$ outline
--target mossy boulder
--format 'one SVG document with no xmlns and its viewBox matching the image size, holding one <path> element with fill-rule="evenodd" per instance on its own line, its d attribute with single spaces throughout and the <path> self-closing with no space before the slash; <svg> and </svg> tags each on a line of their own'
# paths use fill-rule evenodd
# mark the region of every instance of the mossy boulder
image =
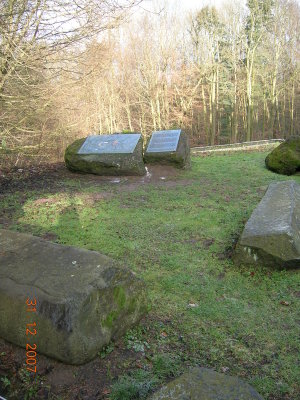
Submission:
<svg viewBox="0 0 300 400">
<path fill-rule="evenodd" d="M 105 256 L 97 252 L 49 242 L 34 236 L 0 229 L 0 337 L 25 348 L 27 343 L 36 344 L 38 352 L 70 364 L 83 364 L 93 359 L 103 347 L 113 339 L 120 337 L 131 327 L 136 324 L 147 311 L 148 305 L 145 285 L 131 271 Z M 26 334 L 26 328 L 31 329 L 34 334 Z"/>
<path fill-rule="evenodd" d="M 267 168 L 274 172 L 285 175 L 291 175 L 300 169 L 300 136 L 299 135 L 291 137 L 281 144 L 276 148 L 267 156 L 265 161 Z"/>
<path fill-rule="evenodd" d="M 99 175 L 118 176 L 135 175 L 140 176 L 146 173 L 143 157 L 143 142 L 141 134 L 115 134 L 113 135 L 101 135 L 93 136 L 93 138 L 101 140 L 110 139 L 110 144 L 105 151 L 99 152 L 96 147 L 95 151 L 91 146 L 90 150 L 83 153 L 80 152 L 83 146 L 90 137 L 77 140 L 67 147 L 65 151 L 65 162 L 68 169 L 74 172 L 89 173 Z M 122 145 L 127 140 L 132 143 L 132 137 L 136 140 L 136 144 L 128 146 L 128 150 L 126 151 L 120 147 L 120 152 L 118 152 L 118 146 L 114 150 L 111 140 L 114 139 L 116 143 L 122 139 Z"/>
<path fill-rule="evenodd" d="M 169 383 L 152 396 L 149 400 L 222 400 L 263 400 L 263 398 L 249 385 L 239 378 L 218 373 L 210 369 L 196 367 Z"/>
<path fill-rule="evenodd" d="M 181 130 L 169 131 L 163 131 L 153 132 L 151 137 L 148 142 L 146 148 L 144 155 L 144 159 L 146 164 L 151 164 L 170 165 L 179 168 L 183 168 L 185 169 L 190 167 L 190 151 L 189 140 L 187 134 Z M 178 134 L 178 142 L 175 140 Z M 171 137 L 174 136 L 174 139 Z"/>
</svg>

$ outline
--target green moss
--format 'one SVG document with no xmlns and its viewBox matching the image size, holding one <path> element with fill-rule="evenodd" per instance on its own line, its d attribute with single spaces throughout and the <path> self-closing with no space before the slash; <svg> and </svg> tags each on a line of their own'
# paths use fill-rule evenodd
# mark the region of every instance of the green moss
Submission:
<svg viewBox="0 0 300 400">
<path fill-rule="evenodd" d="M 123 309 L 125 305 L 126 301 L 126 295 L 125 291 L 123 287 L 119 286 L 120 287 L 115 287 L 113 291 L 113 296 L 114 300 L 117 304 L 119 309 Z"/>
<path fill-rule="evenodd" d="M 110 328 L 114 327 L 113 326 L 114 321 L 118 318 L 120 312 L 115 310 L 108 314 L 106 318 L 103 322 L 103 326 Z"/>
<path fill-rule="evenodd" d="M 73 154 L 76 154 L 84 142 L 86 138 L 82 138 L 75 141 L 66 148 L 64 157 L 67 168 L 71 170 L 72 171 L 74 171 L 72 160 Z"/>
<path fill-rule="evenodd" d="M 267 157 L 265 161 L 267 168 L 277 173 L 285 175 L 291 175 L 300 169 L 300 137 L 291 137 L 279 146 L 272 151 Z"/>
<path fill-rule="evenodd" d="M 116 304 L 116 308 L 118 309 L 114 310 L 108 314 L 103 322 L 103 326 L 110 328 L 112 328 L 114 321 L 117 320 L 117 319 L 124 308 L 126 304 L 126 294 L 125 290 L 122 286 L 118 286 L 113 289 L 113 299 Z M 132 303 L 136 304 L 136 300 L 134 297 L 133 301 L 132 299 L 128 308 L 129 313 L 134 311 L 136 309 L 132 307 L 131 306 Z"/>
<path fill-rule="evenodd" d="M 130 312 L 134 312 L 134 311 L 136 308 L 137 303 L 137 299 L 135 297 L 131 299 L 129 304 L 128 309 Z"/>
</svg>

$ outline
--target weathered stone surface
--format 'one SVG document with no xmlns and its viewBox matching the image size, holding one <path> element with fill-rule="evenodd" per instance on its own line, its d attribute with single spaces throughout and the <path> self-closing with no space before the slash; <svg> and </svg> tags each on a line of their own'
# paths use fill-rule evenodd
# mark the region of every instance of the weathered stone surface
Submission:
<svg viewBox="0 0 300 400">
<path fill-rule="evenodd" d="M 265 195 L 251 216 L 247 223 L 235 250 L 234 261 L 239 264 L 243 264 L 260 265 L 283 268 L 293 268 L 300 267 L 300 186 L 293 180 L 271 183 Z"/>
<path fill-rule="evenodd" d="M 265 161 L 267 168 L 277 173 L 285 175 L 291 175 L 300 169 L 300 136 L 293 136 L 280 145 L 276 148 L 267 156 Z"/>
<path fill-rule="evenodd" d="M 172 381 L 162 388 L 149 399 L 154 400 L 263 400 L 263 398 L 249 385 L 237 377 L 232 377 L 227 375 L 221 374 L 209 369 L 196 367 L 192 369 L 177 379 Z"/>
<path fill-rule="evenodd" d="M 0 230 L 0 337 L 23 347 L 28 343 L 37 345 L 37 351 L 70 364 L 82 364 L 94 358 L 102 347 L 108 344 L 111 339 L 121 335 L 144 315 L 147 309 L 147 302 L 144 284 L 127 269 L 119 266 L 111 259 L 96 252 L 52 243 L 30 235 L 4 230 Z M 26 298 L 37 300 L 36 312 L 27 312 Z M 26 324 L 36 322 L 36 335 L 26 336 Z"/>
<path fill-rule="evenodd" d="M 168 150 L 163 150 L 163 145 L 161 151 L 153 151 L 153 147 L 151 150 L 151 137 L 148 143 L 145 151 L 144 158 L 146 164 L 154 164 L 171 165 L 180 168 L 190 168 L 190 149 L 188 137 L 186 133 L 180 130 L 179 131 L 180 135 L 176 149 Z M 166 134 L 170 134 L 170 132 L 178 132 L 176 131 L 162 131 L 158 132 L 153 132 L 153 134 L 160 134 L 162 138 Z"/>
<path fill-rule="evenodd" d="M 91 173 L 91 174 L 116 176 L 123 175 L 144 175 L 146 172 L 143 157 L 143 142 L 141 134 L 140 137 L 133 151 L 116 153 L 118 152 L 108 152 L 84 154 L 80 154 L 79 152 L 82 146 L 85 142 L 87 138 L 77 140 L 67 147 L 65 154 L 65 161 L 67 168 L 74 172 Z M 120 137 L 125 138 L 125 137 L 130 139 L 131 134 L 116 134 L 108 136 L 115 138 L 117 142 Z"/>
</svg>

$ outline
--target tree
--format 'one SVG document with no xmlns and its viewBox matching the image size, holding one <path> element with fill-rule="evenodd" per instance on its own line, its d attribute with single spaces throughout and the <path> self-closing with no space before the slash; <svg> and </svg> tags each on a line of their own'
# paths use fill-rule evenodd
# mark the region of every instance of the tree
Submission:
<svg viewBox="0 0 300 400">
<path fill-rule="evenodd" d="M 202 54 L 202 58 L 206 57 L 206 69 L 210 71 L 206 75 L 206 79 L 209 83 L 209 106 L 210 114 L 209 118 L 210 130 L 210 136 L 209 140 L 212 145 L 215 143 L 217 128 L 217 124 L 219 100 L 219 80 L 221 64 L 221 49 L 223 33 L 223 26 L 219 18 L 217 11 L 214 7 L 207 7 L 209 6 L 203 8 L 192 18 L 190 32 L 195 49 L 198 61 L 203 62 L 200 57 L 200 53 L 199 49 L 201 41 L 201 36 L 206 38 L 207 53 Z M 202 97 L 204 103 L 206 102 L 204 94 Z M 202 46 L 202 51 L 204 50 Z"/>
<path fill-rule="evenodd" d="M 74 73 L 75 56 L 83 50 L 90 39 L 118 25 L 128 15 L 128 11 L 142 0 L 127 0 L 119 2 L 115 0 L 81 0 L 80 3 L 69 0 L 2 0 L 0 4 L 0 142 L 2 149 L 8 147 L 12 151 L 20 152 L 25 149 L 40 149 L 40 141 L 35 138 L 50 130 L 55 130 L 53 122 L 49 117 L 53 97 L 49 93 L 52 82 L 60 79 L 62 73 L 68 71 L 70 75 L 77 79 Z M 25 140 L 22 145 L 22 136 Z"/>
<path fill-rule="evenodd" d="M 248 0 L 247 5 L 249 12 L 246 23 L 245 31 L 246 35 L 245 51 L 246 55 L 245 65 L 246 69 L 247 83 L 246 91 L 247 97 L 247 129 L 246 140 L 249 141 L 252 139 L 253 117 L 253 87 L 254 67 L 255 59 L 258 47 L 260 45 L 272 19 L 272 11 L 274 4 L 273 0 Z"/>
</svg>

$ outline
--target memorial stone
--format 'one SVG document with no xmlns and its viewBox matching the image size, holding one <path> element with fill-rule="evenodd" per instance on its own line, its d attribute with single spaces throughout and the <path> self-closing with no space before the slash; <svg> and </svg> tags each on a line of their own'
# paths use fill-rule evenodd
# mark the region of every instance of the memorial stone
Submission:
<svg viewBox="0 0 300 400">
<path fill-rule="evenodd" d="M 187 135 L 183 131 L 179 129 L 180 130 L 170 130 L 153 132 L 151 137 L 149 141 L 145 152 L 144 157 L 146 164 L 155 164 L 172 165 L 176 167 L 183 168 L 188 168 L 190 165 L 190 149 Z"/>
<path fill-rule="evenodd" d="M 80 139 L 68 146 L 65 152 L 65 162 L 67 167 L 72 171 L 102 175 L 144 175 L 146 171 L 144 165 L 142 152 L 143 150 L 142 134 L 113 134 L 111 135 L 95 135 Z"/>
</svg>

